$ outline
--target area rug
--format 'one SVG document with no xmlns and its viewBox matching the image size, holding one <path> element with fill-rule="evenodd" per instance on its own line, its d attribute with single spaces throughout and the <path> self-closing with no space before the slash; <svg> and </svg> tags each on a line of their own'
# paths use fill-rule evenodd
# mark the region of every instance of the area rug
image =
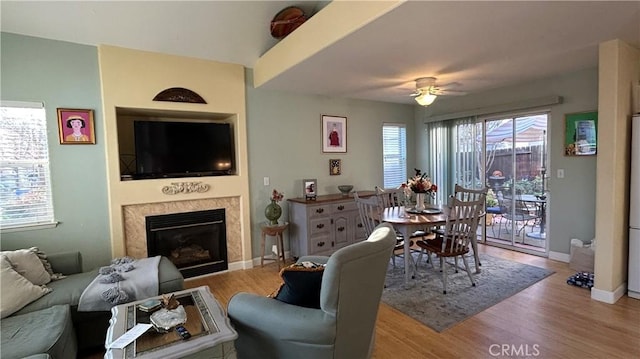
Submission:
<svg viewBox="0 0 640 359">
<path fill-rule="evenodd" d="M 382 301 L 438 332 L 443 331 L 494 305 L 554 273 L 550 270 L 494 257 L 480 253 L 481 273 L 476 274 L 473 255 L 468 260 L 477 285 L 473 288 L 461 260 L 457 261 L 461 268 L 456 274 L 453 265 L 453 258 L 448 266 L 447 294 L 443 294 L 442 277 L 437 259 L 433 269 L 424 256 L 418 267 L 416 279 L 411 279 L 408 285 L 404 286 L 404 264 L 401 258 L 396 258 L 396 266 L 389 264 L 386 279 L 386 286 L 383 292 Z"/>
</svg>

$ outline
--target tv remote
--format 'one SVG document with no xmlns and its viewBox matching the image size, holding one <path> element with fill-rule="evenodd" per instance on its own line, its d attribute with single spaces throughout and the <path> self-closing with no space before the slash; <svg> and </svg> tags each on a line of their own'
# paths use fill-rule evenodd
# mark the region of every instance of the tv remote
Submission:
<svg viewBox="0 0 640 359">
<path fill-rule="evenodd" d="M 176 331 L 184 341 L 190 338 L 192 336 L 184 326 L 180 325 L 181 326 L 176 326 Z"/>
</svg>

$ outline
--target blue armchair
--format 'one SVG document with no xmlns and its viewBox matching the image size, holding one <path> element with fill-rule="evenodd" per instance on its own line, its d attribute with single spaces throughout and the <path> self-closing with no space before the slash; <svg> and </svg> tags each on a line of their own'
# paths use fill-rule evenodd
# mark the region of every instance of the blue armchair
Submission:
<svg viewBox="0 0 640 359">
<path fill-rule="evenodd" d="M 395 231 L 391 225 L 383 223 L 376 227 L 367 240 L 347 246 L 335 252 L 329 257 L 311 256 L 301 257 L 298 262 L 307 261 L 326 263 L 320 291 L 320 309 L 309 308 L 292 305 L 274 299 L 247 293 L 237 293 L 231 299 L 228 305 L 228 314 L 239 336 L 235 343 L 238 359 L 251 358 L 303 358 L 307 359 L 326 358 L 370 358 L 373 347 L 376 320 L 390 256 L 396 241 Z"/>
</svg>

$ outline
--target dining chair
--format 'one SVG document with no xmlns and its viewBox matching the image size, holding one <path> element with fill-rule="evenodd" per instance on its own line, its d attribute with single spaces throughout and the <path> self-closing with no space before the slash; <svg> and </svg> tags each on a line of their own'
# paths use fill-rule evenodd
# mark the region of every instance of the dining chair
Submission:
<svg viewBox="0 0 640 359">
<path fill-rule="evenodd" d="M 514 222 L 516 233 L 519 237 L 522 232 L 524 242 L 524 230 L 529 223 L 539 218 L 537 214 L 532 212 L 521 198 L 521 194 L 516 194 L 515 199 L 508 197 L 499 198 L 500 206 L 502 210 L 502 217 L 506 219 L 504 223 L 506 232 L 508 233 L 509 225 Z M 499 237 L 501 233 L 501 229 L 499 227 Z"/>
<path fill-rule="evenodd" d="M 403 188 L 382 188 L 376 185 L 375 191 L 381 211 L 386 208 L 399 207 L 405 207 L 405 194 Z M 400 231 L 396 229 L 396 234 L 399 239 L 397 247 L 394 251 L 393 262 L 394 267 L 396 266 L 395 257 L 404 257 L 404 236 Z M 410 235 L 409 242 L 410 247 L 414 246 L 414 239 L 419 238 L 421 239 L 427 235 L 427 231 L 423 230 L 417 230 Z M 415 265 L 413 258 L 409 258 L 413 265 Z M 411 252 L 421 252 L 412 248 Z"/>
<path fill-rule="evenodd" d="M 480 189 L 476 189 L 466 188 L 455 183 L 454 190 L 454 194 L 451 198 L 456 198 L 460 200 L 465 202 L 474 201 L 481 201 L 482 205 L 483 212 L 484 214 L 484 206 L 489 187 L 485 187 Z M 477 236 L 471 238 L 471 246 L 472 246 L 476 269 L 476 272 L 479 272 L 479 268 L 481 264 L 477 248 Z M 436 236 L 440 236 L 444 235 L 445 229 L 441 227 L 441 229 L 436 230 Z M 457 256 L 454 261 L 457 268 Z"/>
<path fill-rule="evenodd" d="M 447 215 L 444 231 L 444 235 L 438 236 L 432 240 L 421 240 L 417 241 L 417 245 L 426 251 L 433 266 L 433 262 L 431 259 L 431 254 L 435 254 L 440 260 L 440 271 L 442 272 L 443 288 L 443 294 L 446 294 L 447 288 L 447 270 L 445 267 L 445 258 L 453 257 L 456 258 L 461 257 L 473 287 L 476 285 L 466 257 L 472 238 L 475 238 L 478 224 L 483 214 L 484 202 L 483 198 L 473 201 L 463 201 L 451 195 L 449 204 L 445 210 Z M 457 264 L 455 265 L 456 273 L 458 270 Z"/>
<path fill-rule="evenodd" d="M 379 196 L 360 197 L 357 192 L 354 192 L 354 197 L 359 213 L 362 222 L 367 236 L 371 234 L 374 228 L 382 222 L 380 220 L 382 209 Z M 396 243 L 392 252 L 391 259 L 394 267 L 396 266 L 395 259 L 396 256 L 403 257 L 404 245 L 404 240 L 403 236 L 398 234 L 398 231 L 394 229 L 396 233 Z M 409 245 L 413 245 L 412 241 Z"/>
</svg>

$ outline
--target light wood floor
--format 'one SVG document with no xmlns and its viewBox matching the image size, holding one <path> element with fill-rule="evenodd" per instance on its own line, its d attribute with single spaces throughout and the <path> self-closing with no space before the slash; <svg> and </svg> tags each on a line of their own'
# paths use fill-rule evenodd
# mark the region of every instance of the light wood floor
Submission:
<svg viewBox="0 0 640 359">
<path fill-rule="evenodd" d="M 377 326 L 374 358 L 516 358 L 640 358 L 640 301 L 625 296 L 613 305 L 591 300 L 589 290 L 567 285 L 565 280 L 574 273 L 567 264 L 521 253 L 480 245 L 479 251 L 487 254 L 554 270 L 556 273 L 526 289 L 442 333 L 438 333 L 385 304 L 381 304 Z M 192 288 L 206 284 L 225 309 L 231 296 L 240 291 L 268 295 L 281 284 L 276 263 L 271 263 L 262 268 L 230 272 L 186 281 L 186 286 Z M 101 358 L 101 354 L 85 358 Z"/>
<path fill-rule="evenodd" d="M 487 254 L 554 270 L 556 273 L 494 306 L 441 333 L 436 332 L 387 305 L 381 303 L 377 325 L 374 358 L 489 358 L 504 357 L 575 358 L 640 358 L 640 301 L 625 296 L 613 305 L 591 300 L 588 290 L 566 284 L 566 279 L 575 273 L 564 263 L 488 246 L 480 245 L 480 251 Z M 207 284 L 225 309 L 229 298 L 241 290 L 268 296 L 280 283 L 276 263 L 270 263 L 264 267 L 226 273 L 185 281 L 188 288 Z M 500 352 L 504 346 L 510 352 Z"/>
</svg>

